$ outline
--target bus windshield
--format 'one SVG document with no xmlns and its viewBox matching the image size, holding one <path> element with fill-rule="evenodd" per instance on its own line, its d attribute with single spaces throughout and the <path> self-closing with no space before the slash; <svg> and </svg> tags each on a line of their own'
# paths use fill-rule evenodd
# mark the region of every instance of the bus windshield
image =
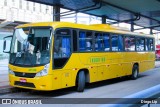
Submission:
<svg viewBox="0 0 160 107">
<path fill-rule="evenodd" d="M 12 41 L 11 48 L 10 59 L 10 63 L 14 65 L 29 66 L 41 65 L 45 65 L 45 64 L 49 63 L 50 59 L 50 50 L 51 36 L 52 28 L 48 27 L 39 27 L 41 28 L 35 27 L 29 27 L 27 28 L 19 28 L 15 30 Z"/>
</svg>

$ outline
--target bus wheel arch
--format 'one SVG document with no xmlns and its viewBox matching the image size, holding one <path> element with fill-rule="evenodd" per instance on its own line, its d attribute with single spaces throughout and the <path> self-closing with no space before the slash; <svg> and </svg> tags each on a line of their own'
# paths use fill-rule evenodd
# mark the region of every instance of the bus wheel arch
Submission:
<svg viewBox="0 0 160 107">
<path fill-rule="evenodd" d="M 85 85 L 88 81 L 89 83 L 89 73 L 88 69 L 80 69 L 77 74 L 76 79 L 76 83 L 77 91 L 79 92 L 83 92 L 85 87 Z"/>
<path fill-rule="evenodd" d="M 138 63 L 134 63 L 132 68 L 132 72 L 131 79 L 135 80 L 136 79 L 138 78 L 139 72 L 139 64 Z"/>
</svg>

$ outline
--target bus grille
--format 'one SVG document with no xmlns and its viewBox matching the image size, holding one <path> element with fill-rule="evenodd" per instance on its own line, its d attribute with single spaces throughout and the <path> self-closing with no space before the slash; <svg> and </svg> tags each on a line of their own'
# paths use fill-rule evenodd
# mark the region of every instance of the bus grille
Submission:
<svg viewBox="0 0 160 107">
<path fill-rule="evenodd" d="M 27 87 L 34 88 L 35 88 L 35 85 L 32 83 L 27 83 L 26 81 L 26 83 L 18 81 L 17 82 L 16 80 L 14 85 Z"/>
<path fill-rule="evenodd" d="M 29 73 L 17 72 L 14 71 L 15 75 L 15 76 L 20 77 L 33 78 L 35 77 L 36 73 Z"/>
</svg>

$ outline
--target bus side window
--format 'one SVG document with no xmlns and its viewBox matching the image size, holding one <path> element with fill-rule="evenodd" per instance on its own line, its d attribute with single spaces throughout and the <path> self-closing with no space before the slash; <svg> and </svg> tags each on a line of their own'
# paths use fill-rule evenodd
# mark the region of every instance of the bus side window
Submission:
<svg viewBox="0 0 160 107">
<path fill-rule="evenodd" d="M 92 38 L 92 32 L 88 32 L 80 31 L 79 34 L 79 51 L 92 51 L 93 50 L 93 46 L 91 45 L 93 45 Z"/>
<path fill-rule="evenodd" d="M 55 40 L 55 42 L 54 46 L 55 44 L 54 49 L 54 54 L 55 58 L 59 58 L 68 57 L 71 55 L 71 41 L 70 37 L 64 36 L 59 36 L 61 37 L 57 37 Z"/>
<path fill-rule="evenodd" d="M 86 46 L 85 42 L 86 44 L 86 38 L 85 40 L 86 36 L 86 33 L 84 32 L 79 32 L 79 51 L 85 51 Z"/>
<path fill-rule="evenodd" d="M 154 40 L 152 39 L 150 39 L 150 47 L 151 51 L 154 51 Z"/>
<path fill-rule="evenodd" d="M 93 40 L 92 32 L 86 32 L 86 51 L 93 51 L 93 44 L 92 40 Z"/>
<path fill-rule="evenodd" d="M 72 30 L 73 32 L 72 31 L 73 39 L 73 51 L 76 52 L 77 50 L 77 31 L 76 30 Z"/>
<path fill-rule="evenodd" d="M 123 48 L 124 44 L 123 43 L 123 39 L 122 35 L 119 35 L 118 38 L 118 51 L 123 51 Z"/>
<path fill-rule="evenodd" d="M 145 49 L 145 39 L 143 38 L 137 38 L 136 45 L 136 50 L 139 51 L 144 51 Z"/>
<path fill-rule="evenodd" d="M 53 65 L 55 69 L 57 68 L 61 68 L 65 65 L 69 58 L 71 54 L 71 37 L 70 30 L 68 29 L 60 29 L 56 31 L 54 42 L 54 61 Z"/>
<path fill-rule="evenodd" d="M 104 47 L 104 51 L 110 51 L 110 37 L 108 33 L 104 33 L 106 34 L 103 34 Z"/>
<path fill-rule="evenodd" d="M 118 36 L 116 34 L 112 34 L 111 39 L 112 52 L 113 51 L 118 51 Z"/>
<path fill-rule="evenodd" d="M 104 45 L 102 35 L 101 33 L 95 33 L 95 51 L 103 51 L 104 47 Z"/>
<path fill-rule="evenodd" d="M 154 51 L 153 41 L 154 40 L 149 38 L 147 39 L 146 40 L 146 51 Z"/>
<path fill-rule="evenodd" d="M 125 40 L 125 51 L 135 51 L 135 37 L 127 37 L 126 35 Z"/>
<path fill-rule="evenodd" d="M 146 38 L 145 41 L 146 52 L 147 51 L 151 51 L 150 44 L 150 39 Z"/>
</svg>

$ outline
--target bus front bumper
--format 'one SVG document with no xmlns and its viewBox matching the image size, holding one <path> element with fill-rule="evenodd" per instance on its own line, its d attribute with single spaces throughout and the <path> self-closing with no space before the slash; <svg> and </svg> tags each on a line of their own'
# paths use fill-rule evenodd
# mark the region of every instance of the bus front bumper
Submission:
<svg viewBox="0 0 160 107">
<path fill-rule="evenodd" d="M 28 89 L 41 90 L 45 91 L 46 89 L 46 91 L 49 90 L 53 90 L 52 77 L 52 75 L 50 75 L 39 77 L 30 78 L 20 77 L 14 76 L 16 75 L 9 74 L 9 82 L 11 86 L 16 87 Z"/>
</svg>

